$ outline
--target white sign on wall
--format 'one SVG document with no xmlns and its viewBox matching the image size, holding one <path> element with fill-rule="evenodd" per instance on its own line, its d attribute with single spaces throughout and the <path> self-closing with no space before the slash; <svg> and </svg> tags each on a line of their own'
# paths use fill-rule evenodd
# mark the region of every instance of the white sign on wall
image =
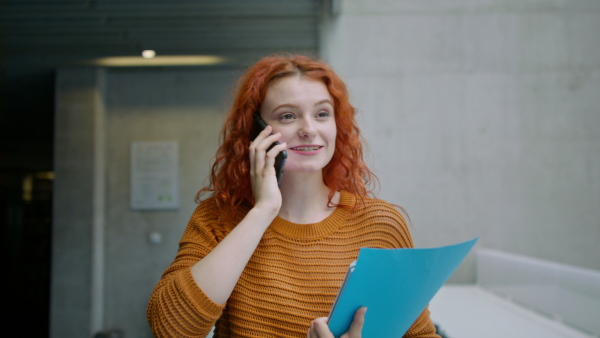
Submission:
<svg viewBox="0 0 600 338">
<path fill-rule="evenodd" d="M 179 189 L 178 148 L 178 143 L 174 141 L 155 141 L 151 142 L 132 142 L 131 147 L 131 182 L 130 203 L 132 210 L 163 210 L 176 209 L 180 206 L 178 197 Z"/>
</svg>

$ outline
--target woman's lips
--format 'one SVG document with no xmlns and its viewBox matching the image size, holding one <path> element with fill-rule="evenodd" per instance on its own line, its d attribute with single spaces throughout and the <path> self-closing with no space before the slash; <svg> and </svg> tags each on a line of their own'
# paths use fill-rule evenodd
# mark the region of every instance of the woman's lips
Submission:
<svg viewBox="0 0 600 338">
<path fill-rule="evenodd" d="M 297 154 L 305 156 L 310 156 L 319 153 L 323 146 L 313 145 L 303 145 L 301 146 L 291 147 L 287 149 Z"/>
</svg>

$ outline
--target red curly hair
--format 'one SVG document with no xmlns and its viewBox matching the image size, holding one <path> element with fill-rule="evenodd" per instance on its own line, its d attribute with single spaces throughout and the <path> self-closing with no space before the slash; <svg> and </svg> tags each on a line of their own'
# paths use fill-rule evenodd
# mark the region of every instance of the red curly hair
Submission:
<svg viewBox="0 0 600 338">
<path fill-rule="evenodd" d="M 334 206 L 332 199 L 336 191 L 344 190 L 357 195 L 359 199 L 372 193 L 368 186 L 375 183 L 377 179 L 364 162 L 362 139 L 355 120 L 355 110 L 349 101 L 347 89 L 343 82 L 326 63 L 300 55 L 274 55 L 263 58 L 251 67 L 240 79 L 232 107 L 225 121 L 221 136 L 221 144 L 217 151 L 210 175 L 210 184 L 199 191 L 196 197 L 197 202 L 201 202 L 201 195 L 206 192 L 211 192 L 220 208 L 229 211 L 232 216 L 241 205 L 251 207 L 254 203 L 250 175 L 249 145 L 253 135 L 253 115 L 258 112 L 264 100 L 270 83 L 277 79 L 288 76 L 298 75 L 323 81 L 334 101 L 334 114 L 337 128 L 336 145 L 333 157 L 323 170 L 323 179 L 329 190 L 329 205 Z"/>
</svg>

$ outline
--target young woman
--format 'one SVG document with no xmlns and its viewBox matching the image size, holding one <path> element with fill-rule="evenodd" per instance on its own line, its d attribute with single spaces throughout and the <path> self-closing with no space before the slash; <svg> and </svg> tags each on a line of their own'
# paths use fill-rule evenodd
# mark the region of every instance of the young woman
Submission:
<svg viewBox="0 0 600 338">
<path fill-rule="evenodd" d="M 216 324 L 215 337 L 332 337 L 326 319 L 350 263 L 355 260 L 361 247 L 388 248 L 413 247 L 412 239 L 402 215 L 389 203 L 370 197 L 368 186 L 375 178 L 363 161 L 361 138 L 355 120 L 355 111 L 349 102 L 345 85 L 326 64 L 303 56 L 268 56 L 250 68 L 240 82 L 238 91 L 222 132 L 222 142 L 212 169 L 210 184 L 198 193 L 199 203 L 181 239 L 178 254 L 157 285 L 150 299 L 147 316 L 155 336 L 205 337 Z M 426 308 L 404 337 L 438 337 Z M 363 323 L 369 320 L 365 307 L 357 311 L 346 337 L 360 337 Z M 276 155 L 285 150 L 288 155 L 279 187 L 274 166 Z M 254 114 L 259 115 L 269 125 L 254 139 Z M 203 192 L 211 192 L 210 197 L 200 201 Z"/>
</svg>

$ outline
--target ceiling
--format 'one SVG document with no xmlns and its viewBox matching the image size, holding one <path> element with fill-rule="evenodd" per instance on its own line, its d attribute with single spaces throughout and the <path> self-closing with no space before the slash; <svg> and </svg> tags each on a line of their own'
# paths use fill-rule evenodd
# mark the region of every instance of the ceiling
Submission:
<svg viewBox="0 0 600 338">
<path fill-rule="evenodd" d="M 0 131 L 3 142 L 0 151 L 0 169 L 40 167 L 42 161 L 46 167 L 51 165 L 52 141 L 53 137 L 54 73 L 55 68 L 79 66 L 92 59 L 116 56 L 139 56 L 144 49 L 156 50 L 157 56 L 172 55 L 214 55 L 226 58 L 225 67 L 237 67 L 248 64 L 267 54 L 282 51 L 317 53 L 319 40 L 318 27 L 324 0 L 223 0 L 219 1 L 187 0 L 0 0 L 0 44 L 1 108 Z"/>
<path fill-rule="evenodd" d="M 157 0 L 2 0 L 0 18 L 2 33 L 2 61 L 38 66 L 67 64 L 101 56 L 140 55 L 142 50 L 151 49 L 162 55 L 214 54 L 231 57 L 235 60 L 262 55 L 266 52 L 293 49 L 315 50 L 318 42 L 317 25 L 321 7 L 321 0 L 231 0 L 225 1 Z"/>
</svg>

